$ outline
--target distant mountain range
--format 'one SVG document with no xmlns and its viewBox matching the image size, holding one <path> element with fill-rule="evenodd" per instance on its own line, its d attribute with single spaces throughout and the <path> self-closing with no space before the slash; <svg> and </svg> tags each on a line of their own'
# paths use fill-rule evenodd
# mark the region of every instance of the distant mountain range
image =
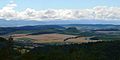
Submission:
<svg viewBox="0 0 120 60">
<path fill-rule="evenodd" d="M 87 30 L 91 31 L 89 30 L 94 31 L 96 31 L 96 29 L 99 30 L 97 29 L 102 30 L 111 30 L 109 31 L 113 30 L 116 31 L 120 31 L 120 25 L 106 24 L 91 24 L 93 23 L 89 24 L 83 24 L 80 22 L 79 24 L 74 22 L 73 24 L 72 22 L 73 20 L 66 22 L 68 21 L 59 21 L 59 22 L 57 21 L 43 21 L 45 22 L 41 21 L 43 22 L 38 21 L 40 22 L 34 21 L 7 21 L 5 19 L 5 21 L 1 22 L 0 23 L 3 23 L 3 25 L 0 25 L 1 26 L 2 26 L 1 28 L 0 26 L 0 35 L 12 34 L 17 33 L 35 34 L 50 33 L 57 33 L 55 32 L 60 33 L 66 33 L 70 30 L 65 30 L 71 28 L 75 28 L 74 29 L 72 29 L 72 31 L 70 29 L 71 32 L 70 33 L 73 31 L 74 31 L 74 30 L 76 27 L 76 31 L 75 29 L 76 32 L 78 28 L 78 30 L 83 31 L 87 31 L 85 30 L 89 31 Z M 61 22 L 64 22 L 62 23 L 58 23 Z M 6 23 L 4 22 L 6 21 L 6 22 Z M 4 26 L 6 27 L 2 27 Z M 32 26 L 33 25 L 35 26 Z"/>
<path fill-rule="evenodd" d="M 115 25 L 120 24 L 120 21 L 116 21 L 112 20 L 109 21 L 105 20 L 53 20 L 41 21 L 27 20 L 8 20 L 0 19 L 0 27 L 10 27 L 23 26 L 27 26 L 40 25 L 53 25 L 66 24 L 117 24 Z"/>
</svg>

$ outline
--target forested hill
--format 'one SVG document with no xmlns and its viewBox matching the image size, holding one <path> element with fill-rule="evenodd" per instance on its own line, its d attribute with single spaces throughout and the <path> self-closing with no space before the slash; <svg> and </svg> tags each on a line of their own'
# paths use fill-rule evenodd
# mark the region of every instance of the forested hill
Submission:
<svg viewBox="0 0 120 60">
<path fill-rule="evenodd" d="M 0 35 L 2 35 L 12 33 L 18 31 L 32 31 L 41 30 L 54 29 L 64 29 L 64 27 L 57 25 L 37 25 L 33 26 L 28 26 L 14 27 L 0 27 Z"/>
<path fill-rule="evenodd" d="M 39 47 L 32 50 L 30 52 L 23 55 L 22 55 L 21 59 L 24 60 L 120 60 L 120 41 L 113 41 L 109 42 L 101 42 L 93 43 L 77 44 L 66 45 L 62 45 L 58 46 L 60 45 L 49 46 Z"/>
</svg>

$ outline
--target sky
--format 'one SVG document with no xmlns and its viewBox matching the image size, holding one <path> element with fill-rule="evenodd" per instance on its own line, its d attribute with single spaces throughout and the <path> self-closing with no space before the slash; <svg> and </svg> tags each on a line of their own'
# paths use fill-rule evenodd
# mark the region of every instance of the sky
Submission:
<svg viewBox="0 0 120 60">
<path fill-rule="evenodd" d="M 79 20 L 83 19 L 96 20 L 120 20 L 120 0 L 0 0 L 0 19 L 13 20 L 35 20 L 39 21 L 50 20 Z"/>
<path fill-rule="evenodd" d="M 119 5 L 120 0 L 13 0 L 18 6 L 16 9 L 18 10 L 22 10 L 28 8 L 33 8 L 37 10 L 42 9 L 78 9 L 91 8 L 97 6 L 101 6 L 116 7 L 120 7 L 120 3 Z M 11 1 L 13 1 L 11 0 L 0 0 L 0 8 L 2 8 L 3 7 Z"/>
</svg>

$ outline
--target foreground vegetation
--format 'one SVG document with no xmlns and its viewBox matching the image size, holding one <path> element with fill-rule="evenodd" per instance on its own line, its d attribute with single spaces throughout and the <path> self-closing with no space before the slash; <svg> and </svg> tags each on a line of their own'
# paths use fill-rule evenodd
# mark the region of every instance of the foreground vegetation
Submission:
<svg viewBox="0 0 120 60">
<path fill-rule="evenodd" d="M 21 60 L 120 60 L 120 41 L 113 41 L 109 42 L 99 42 L 95 43 L 81 44 L 75 44 L 67 45 L 55 46 L 51 46 L 39 47 L 32 50 L 28 53 L 26 53 L 21 56 Z"/>
<path fill-rule="evenodd" d="M 1 43 L 0 47 L 1 45 L 0 52 L 0 60 L 120 60 L 120 41 L 109 41 L 103 42 L 89 43 L 77 44 L 61 45 L 47 45 L 39 47 L 37 47 L 31 50 L 30 51 L 23 54 L 21 54 L 18 50 L 14 50 L 12 46 L 12 45 L 8 47 L 7 44 L 8 44 L 6 40 L 2 38 L 0 38 L 0 45 Z"/>
</svg>

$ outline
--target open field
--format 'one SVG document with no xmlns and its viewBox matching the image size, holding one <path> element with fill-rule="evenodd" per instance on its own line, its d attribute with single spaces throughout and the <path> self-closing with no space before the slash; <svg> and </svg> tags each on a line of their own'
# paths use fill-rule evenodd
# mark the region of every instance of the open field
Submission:
<svg viewBox="0 0 120 60">
<path fill-rule="evenodd" d="M 18 39 L 23 38 L 27 38 L 31 39 L 34 43 L 54 43 L 63 42 L 67 42 L 80 43 L 94 42 L 100 41 L 98 40 L 89 40 L 90 37 L 81 37 L 73 39 L 70 39 L 66 41 L 63 40 L 70 37 L 76 37 L 74 35 L 70 35 L 58 34 L 49 34 L 35 35 L 24 35 L 24 33 L 22 37 L 20 34 L 18 36 L 17 33 L 15 38 L 14 36 L 15 40 Z"/>
</svg>

